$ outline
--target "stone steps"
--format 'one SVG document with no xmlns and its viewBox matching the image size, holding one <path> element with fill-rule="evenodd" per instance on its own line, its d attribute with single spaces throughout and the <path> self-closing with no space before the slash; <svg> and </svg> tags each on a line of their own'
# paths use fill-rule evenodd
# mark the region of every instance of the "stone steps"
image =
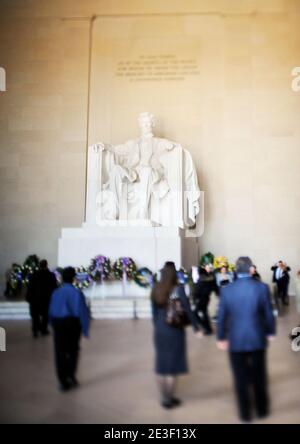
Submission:
<svg viewBox="0 0 300 444">
<path fill-rule="evenodd" d="M 96 319 L 107 318 L 132 318 L 136 316 L 140 318 L 149 318 L 151 313 L 150 310 L 150 305 L 149 298 L 143 298 L 139 297 L 135 299 L 133 298 L 103 298 L 105 299 L 95 298 L 90 300 L 90 303 L 92 318 Z"/>
<path fill-rule="evenodd" d="M 151 310 L 149 298 L 140 297 L 134 298 L 127 297 L 125 298 L 115 298 L 99 298 L 87 299 L 89 305 L 91 310 L 92 319 L 128 319 L 136 317 L 141 318 L 151 318 Z M 27 302 L 23 301 L 16 301 L 10 302 L 6 301 L 4 302 L 0 302 L 0 319 L 7 320 L 30 319 L 29 306 Z"/>
<path fill-rule="evenodd" d="M 17 302 L 0 302 L 0 319 L 10 320 L 11 319 L 29 319 L 30 317 L 29 312 L 29 308 L 28 303 L 27 303 L 23 301 Z"/>
</svg>

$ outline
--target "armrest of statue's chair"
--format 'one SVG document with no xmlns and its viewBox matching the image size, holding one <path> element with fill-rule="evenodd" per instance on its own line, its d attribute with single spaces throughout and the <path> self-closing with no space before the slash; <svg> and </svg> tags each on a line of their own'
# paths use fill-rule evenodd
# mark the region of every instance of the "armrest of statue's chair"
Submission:
<svg viewBox="0 0 300 444">
<path fill-rule="evenodd" d="M 86 223 L 90 225 L 101 224 L 102 221 L 108 220 L 127 219 L 128 209 L 128 183 L 135 180 L 131 173 L 120 165 L 116 164 L 114 154 L 110 151 L 103 148 L 103 144 L 97 144 L 89 147 L 88 153 L 88 157 L 87 178 L 88 176 L 86 199 Z"/>
<path fill-rule="evenodd" d="M 111 218 L 113 218 L 113 204 L 110 209 L 105 210 L 108 205 L 108 199 L 113 198 L 108 192 L 107 182 L 108 184 L 110 165 L 114 162 L 113 153 L 103 149 L 103 144 L 90 145 L 88 149 L 87 170 L 86 199 L 86 205 L 85 220 L 87 225 L 95 225 L 100 218 L 105 219 L 105 214 Z"/>
</svg>

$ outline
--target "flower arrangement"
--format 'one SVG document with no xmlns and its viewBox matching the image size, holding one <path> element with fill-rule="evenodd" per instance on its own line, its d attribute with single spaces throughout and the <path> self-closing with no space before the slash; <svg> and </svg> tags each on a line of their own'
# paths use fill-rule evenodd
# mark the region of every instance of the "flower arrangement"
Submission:
<svg viewBox="0 0 300 444">
<path fill-rule="evenodd" d="M 108 280 L 111 276 L 112 269 L 110 259 L 107 257 L 103 255 L 99 255 L 97 256 L 91 260 L 91 264 L 89 268 L 89 272 L 92 279 L 96 282 L 102 283 L 104 280 Z"/>
<path fill-rule="evenodd" d="M 231 263 L 229 263 L 228 266 L 228 271 L 232 273 L 235 271 L 235 265 Z"/>
<path fill-rule="evenodd" d="M 213 265 L 215 270 L 219 270 L 223 267 L 226 267 L 229 272 L 233 272 L 235 268 L 234 264 L 230 264 L 227 258 L 228 257 L 222 256 L 217 256 L 219 257 L 215 257 Z"/>
<path fill-rule="evenodd" d="M 187 283 L 188 283 L 189 279 L 189 274 L 184 268 L 180 268 L 177 272 L 177 274 L 178 282 L 183 285 Z"/>
<path fill-rule="evenodd" d="M 215 269 L 219 269 L 225 266 L 226 268 L 228 265 L 228 259 L 224 256 L 217 256 L 219 257 L 215 257 L 214 260 L 213 264 Z"/>
<path fill-rule="evenodd" d="M 76 274 L 75 280 L 73 285 L 77 288 L 81 290 L 87 288 L 88 288 L 91 283 L 91 278 L 88 269 L 82 266 L 80 267 L 75 268 Z"/>
<path fill-rule="evenodd" d="M 124 277 L 129 280 L 133 279 L 137 270 L 135 263 L 131 258 L 127 257 L 121 257 L 114 262 L 113 269 L 114 277 L 118 280 L 122 280 Z"/>
<path fill-rule="evenodd" d="M 154 276 L 150 269 L 144 267 L 137 270 L 133 278 L 135 283 L 141 287 L 145 288 L 152 287 L 154 282 Z"/>
<path fill-rule="evenodd" d="M 149 268 L 145 267 L 137 269 L 136 265 L 132 258 L 128 257 L 121 257 L 116 260 L 112 266 L 109 258 L 103 255 L 96 255 L 91 261 L 90 267 L 86 268 L 82 266 L 75 268 L 76 276 L 74 286 L 80 289 L 85 289 L 89 287 L 93 281 L 97 283 L 112 279 L 123 280 L 124 284 L 128 280 L 132 280 L 141 287 L 146 288 L 152 287 L 154 283 L 158 278 L 158 274 L 152 272 Z M 27 285 L 30 277 L 35 271 L 39 270 L 39 259 L 37 255 L 30 255 L 25 260 L 23 266 L 15 263 L 12 266 L 8 276 L 9 283 L 12 290 L 17 291 L 22 290 L 22 287 Z M 210 251 L 201 257 L 200 262 L 200 266 L 210 265 L 217 272 L 222 266 L 226 266 L 229 272 L 234 272 L 234 264 L 230 264 L 225 256 L 221 256 L 215 257 Z M 177 272 L 178 280 L 180 284 L 185 284 L 191 282 L 191 273 L 181 267 Z M 57 267 L 54 272 L 59 286 L 62 282 L 62 268 Z"/>
<path fill-rule="evenodd" d="M 210 252 L 208 252 L 201 256 L 200 263 L 199 262 L 200 267 L 205 267 L 207 265 L 213 265 L 214 263 L 214 255 Z"/>
<path fill-rule="evenodd" d="M 35 271 L 39 270 L 39 260 L 38 256 L 34 255 L 29 255 L 25 260 L 22 266 L 18 264 L 14 263 L 11 268 L 9 275 L 9 283 L 12 290 L 21 290 L 23 286 L 28 284 L 30 277 Z"/>
<path fill-rule="evenodd" d="M 16 290 L 19 288 L 21 288 L 23 283 L 25 283 L 25 281 L 23 279 L 23 268 L 21 265 L 17 264 L 13 264 L 9 274 L 9 283 L 12 290 Z"/>
<path fill-rule="evenodd" d="M 40 260 L 38 256 L 36 255 L 29 255 L 24 262 L 22 269 L 23 277 L 23 281 L 24 279 L 27 284 L 29 281 L 30 276 L 36 271 L 39 270 L 39 264 Z"/>
</svg>

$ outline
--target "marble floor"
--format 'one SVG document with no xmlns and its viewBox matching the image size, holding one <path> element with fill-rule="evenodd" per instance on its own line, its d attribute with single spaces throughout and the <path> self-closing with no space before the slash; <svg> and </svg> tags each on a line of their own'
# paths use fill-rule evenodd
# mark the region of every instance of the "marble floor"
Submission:
<svg viewBox="0 0 300 444">
<path fill-rule="evenodd" d="M 167 423 L 238 423 L 230 371 L 226 354 L 217 350 L 214 337 L 195 338 L 190 330 L 188 334 L 190 373 L 179 380 L 178 394 L 185 401 L 182 406 L 171 411 L 165 411 L 159 406 L 153 371 L 152 325 L 150 320 L 99 320 L 92 323 L 90 340 L 82 340 L 82 350 L 79 374 L 81 385 L 79 389 L 66 393 L 61 393 L 57 390 L 53 364 L 52 336 L 36 340 L 32 340 L 28 321 L 2 321 L 1 326 L 5 328 L 7 333 L 7 351 L 0 353 L 0 423 L 7 423 Z M 270 389 L 272 404 L 272 415 L 263 423 L 300 423 L 300 352 L 292 352 L 288 335 L 292 328 L 299 324 L 293 303 L 278 320 L 278 337 L 269 350 Z"/>
</svg>

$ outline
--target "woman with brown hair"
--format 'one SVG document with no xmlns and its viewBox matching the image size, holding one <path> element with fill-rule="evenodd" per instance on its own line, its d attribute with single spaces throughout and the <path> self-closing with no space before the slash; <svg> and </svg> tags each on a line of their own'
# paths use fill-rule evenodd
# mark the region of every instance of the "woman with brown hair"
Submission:
<svg viewBox="0 0 300 444">
<path fill-rule="evenodd" d="M 175 391 L 176 375 L 188 372 L 186 352 L 186 344 L 185 331 L 184 327 L 177 327 L 170 325 L 166 322 L 167 313 L 167 309 L 170 298 L 179 298 L 181 306 L 184 310 L 198 337 L 202 337 L 197 321 L 191 309 L 183 286 L 178 284 L 176 268 L 174 262 L 166 262 L 161 272 L 161 278 L 153 287 L 151 295 L 153 315 L 155 356 L 155 369 L 159 389 L 161 396 L 161 405 L 165 408 L 171 408 L 179 405 L 182 402 L 174 397 Z"/>
</svg>

